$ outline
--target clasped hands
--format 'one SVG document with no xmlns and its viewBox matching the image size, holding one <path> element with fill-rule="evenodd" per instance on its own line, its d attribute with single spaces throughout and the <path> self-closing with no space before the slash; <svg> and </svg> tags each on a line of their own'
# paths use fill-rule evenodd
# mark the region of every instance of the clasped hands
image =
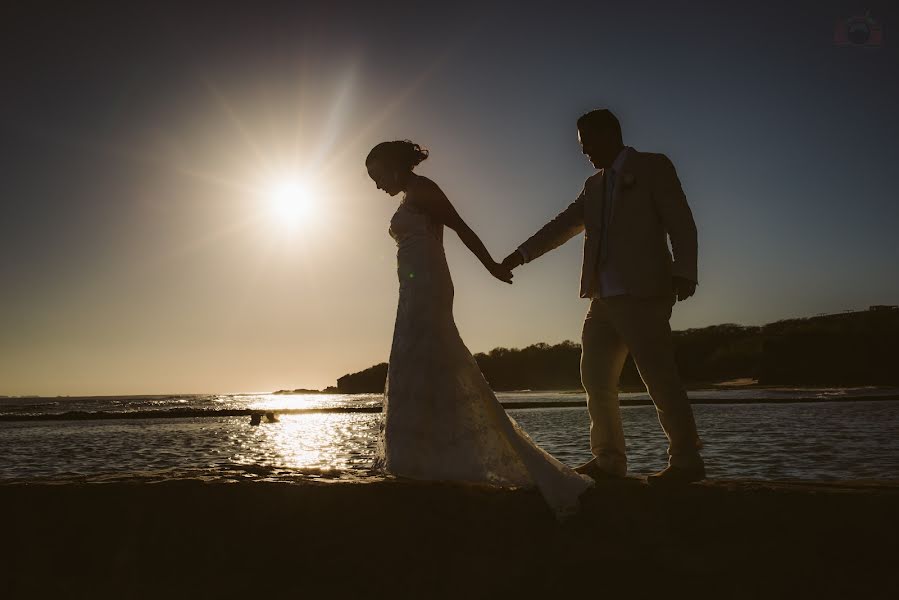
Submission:
<svg viewBox="0 0 899 600">
<path fill-rule="evenodd" d="M 516 250 L 508 256 L 500 263 L 495 262 L 487 267 L 491 274 L 498 279 L 504 282 L 511 284 L 514 276 L 512 270 L 524 263 L 521 254 Z"/>
<path fill-rule="evenodd" d="M 495 263 L 489 271 L 498 279 L 511 284 L 513 276 L 512 270 L 523 264 L 523 258 L 520 252 L 516 250 L 510 254 L 500 263 Z M 694 295 L 696 287 L 696 282 L 679 276 L 672 276 L 672 292 L 677 301 L 683 301 Z"/>
<path fill-rule="evenodd" d="M 502 263 L 493 262 L 486 265 L 490 273 L 496 278 L 508 284 L 512 284 L 513 275 L 512 270 L 523 263 L 519 252 L 515 251 L 504 259 Z"/>
</svg>

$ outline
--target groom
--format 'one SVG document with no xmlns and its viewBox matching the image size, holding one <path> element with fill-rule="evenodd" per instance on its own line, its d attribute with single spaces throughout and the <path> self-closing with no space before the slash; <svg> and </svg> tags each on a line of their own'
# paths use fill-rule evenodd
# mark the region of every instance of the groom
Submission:
<svg viewBox="0 0 899 600">
<path fill-rule="evenodd" d="M 630 351 L 655 406 L 661 426 L 669 440 L 669 467 L 647 478 L 651 485 L 683 484 L 704 479 L 705 473 L 694 417 L 675 363 L 669 320 L 674 302 L 693 296 L 697 283 L 697 231 L 673 164 L 664 154 L 641 152 L 623 144 L 619 121 L 609 110 L 591 111 L 578 119 L 577 128 L 582 151 L 599 171 L 588 178 L 578 198 L 502 262 L 509 270 L 536 259 L 584 231 L 584 250 L 580 296 L 592 299 L 582 332 L 581 374 L 590 414 L 590 443 L 594 459 L 576 470 L 597 479 L 623 478 L 628 470 L 618 397 L 618 382 L 626 357 Z M 667 245 L 669 236 L 674 258 Z"/>
</svg>

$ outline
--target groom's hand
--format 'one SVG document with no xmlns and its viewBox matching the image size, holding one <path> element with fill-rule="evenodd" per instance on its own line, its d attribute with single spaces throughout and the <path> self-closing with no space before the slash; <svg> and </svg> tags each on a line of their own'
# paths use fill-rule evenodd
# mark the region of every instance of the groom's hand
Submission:
<svg viewBox="0 0 899 600">
<path fill-rule="evenodd" d="M 690 280 L 679 276 L 672 276 L 672 285 L 675 296 L 678 301 L 682 301 L 694 295 L 697 283 Z"/>
<path fill-rule="evenodd" d="M 493 262 L 493 264 L 489 268 L 489 270 L 493 276 L 500 280 L 509 284 L 512 284 L 512 280 L 514 276 L 511 271 L 511 270 L 502 265 L 503 264 Z"/>
<path fill-rule="evenodd" d="M 518 250 L 515 250 L 504 259 L 501 264 L 510 271 L 515 268 L 523 264 L 523 258 L 521 254 Z"/>
</svg>

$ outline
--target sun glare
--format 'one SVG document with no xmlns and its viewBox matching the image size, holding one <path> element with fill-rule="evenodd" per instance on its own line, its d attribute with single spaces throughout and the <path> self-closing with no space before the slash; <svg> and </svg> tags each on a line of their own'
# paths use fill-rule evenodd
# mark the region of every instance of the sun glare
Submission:
<svg viewBox="0 0 899 600">
<path fill-rule="evenodd" d="M 268 201 L 271 217 L 279 223 L 288 227 L 293 227 L 309 221 L 314 215 L 314 191 L 308 182 L 297 179 L 283 179 L 273 182 L 270 186 L 268 192 Z"/>
</svg>

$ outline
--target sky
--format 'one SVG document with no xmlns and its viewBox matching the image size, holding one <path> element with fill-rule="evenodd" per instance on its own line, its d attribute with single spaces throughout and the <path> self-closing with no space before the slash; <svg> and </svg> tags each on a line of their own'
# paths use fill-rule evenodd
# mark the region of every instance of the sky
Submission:
<svg viewBox="0 0 899 600">
<path fill-rule="evenodd" d="M 899 302 L 899 209 L 896 190 L 899 89 L 899 43 L 893 42 L 899 7 L 889 2 L 696 3 L 595 1 L 541 3 L 189 3 L 118 3 L 90 8 L 29 2 L 0 8 L 0 165 L 0 395 L 77 395 L 247 392 L 333 385 L 337 377 L 388 359 L 397 298 L 395 244 L 386 231 L 397 201 L 376 189 L 363 168 L 368 149 L 384 139 L 412 139 L 432 153 L 417 171 L 435 180 L 498 261 L 574 199 L 593 169 L 579 151 L 576 118 L 592 108 L 609 108 L 621 121 L 625 144 L 672 159 L 700 232 L 697 295 L 675 307 L 671 326 L 677 330 L 723 323 L 755 324 Z M 579 339 L 588 301 L 579 298 L 580 238 L 517 270 L 512 287 L 494 280 L 450 231 L 444 241 L 456 289 L 454 317 L 471 352 Z M 835 22 L 867 11 L 885 32 L 879 47 L 835 45 Z M 305 212 L 295 221 L 272 210 L 272 192 L 287 181 L 303 187 Z"/>
</svg>

